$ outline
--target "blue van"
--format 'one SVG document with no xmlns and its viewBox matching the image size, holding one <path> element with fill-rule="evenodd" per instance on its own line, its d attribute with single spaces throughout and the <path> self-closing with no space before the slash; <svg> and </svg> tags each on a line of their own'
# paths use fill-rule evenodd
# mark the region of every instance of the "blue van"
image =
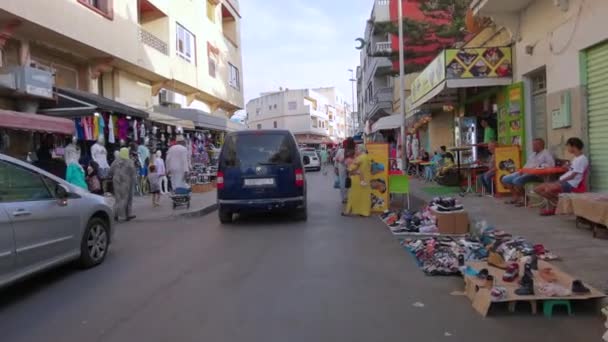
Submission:
<svg viewBox="0 0 608 342">
<path fill-rule="evenodd" d="M 230 133 L 226 136 L 219 160 L 217 179 L 217 191 L 219 219 L 223 224 L 232 222 L 233 214 L 244 213 L 286 211 L 294 213 L 296 220 L 307 220 L 307 206 L 306 183 L 304 168 L 304 163 L 309 160 L 301 158 L 295 138 L 288 130 L 256 130 Z"/>
</svg>

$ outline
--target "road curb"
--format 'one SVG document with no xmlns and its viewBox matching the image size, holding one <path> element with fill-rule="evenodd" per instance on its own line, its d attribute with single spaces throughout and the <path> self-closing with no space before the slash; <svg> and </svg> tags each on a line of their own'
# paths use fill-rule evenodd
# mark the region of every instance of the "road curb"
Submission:
<svg viewBox="0 0 608 342">
<path fill-rule="evenodd" d="M 197 217 L 201 217 L 209 214 L 215 211 L 218 207 L 217 203 L 208 206 L 201 209 L 182 213 L 177 214 L 176 216 L 181 217 L 190 218 Z"/>
</svg>

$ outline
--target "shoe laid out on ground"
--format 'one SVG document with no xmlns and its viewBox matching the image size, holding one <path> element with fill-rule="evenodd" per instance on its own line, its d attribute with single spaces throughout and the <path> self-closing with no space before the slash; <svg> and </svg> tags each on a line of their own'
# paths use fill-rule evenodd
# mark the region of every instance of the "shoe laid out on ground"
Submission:
<svg viewBox="0 0 608 342">
<path fill-rule="evenodd" d="M 544 281 L 548 283 L 553 283 L 558 281 L 557 276 L 553 271 L 551 268 L 542 268 L 538 273 L 541 278 Z"/>
<path fill-rule="evenodd" d="M 520 288 L 519 288 L 515 290 L 515 294 L 522 296 L 525 296 L 534 295 L 534 284 L 533 275 L 530 264 L 526 264 L 524 267 L 525 269 L 524 274 L 520 281 Z"/>
<path fill-rule="evenodd" d="M 552 283 L 548 283 L 542 285 L 538 287 L 538 293 L 543 296 L 550 297 L 566 297 L 571 295 L 572 293 L 570 290 L 558 284 Z"/>
<path fill-rule="evenodd" d="M 508 266 L 508 267 L 506 271 L 503 276 L 503 281 L 508 282 L 514 282 L 519 276 L 519 266 L 517 263 L 513 263 Z"/>
<path fill-rule="evenodd" d="M 534 295 L 534 283 L 533 279 L 529 278 L 531 279 L 525 281 L 521 286 L 521 287 L 515 290 L 515 294 L 519 295 L 520 296 L 530 296 Z"/>
<path fill-rule="evenodd" d="M 491 298 L 493 302 L 502 301 L 506 299 L 507 299 L 508 293 L 506 288 L 497 286 L 498 287 L 493 287 L 491 291 Z"/>
<path fill-rule="evenodd" d="M 589 288 L 588 288 L 579 280 L 574 280 L 572 284 L 572 289 L 571 289 L 573 294 L 578 294 L 576 295 L 583 294 L 587 294 L 591 292 Z"/>
<path fill-rule="evenodd" d="M 463 211 L 464 209 L 463 205 L 459 203 L 453 198 L 444 198 L 440 197 L 438 198 L 434 198 L 430 203 L 431 208 L 436 211 L 441 212 L 456 212 Z"/>
<path fill-rule="evenodd" d="M 543 209 L 540 213 L 541 216 L 554 216 L 556 213 L 555 209 Z"/>
</svg>

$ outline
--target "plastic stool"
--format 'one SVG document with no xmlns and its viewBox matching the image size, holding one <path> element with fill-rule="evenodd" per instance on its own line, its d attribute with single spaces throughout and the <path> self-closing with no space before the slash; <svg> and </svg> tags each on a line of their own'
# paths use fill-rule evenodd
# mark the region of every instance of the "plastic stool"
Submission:
<svg viewBox="0 0 608 342">
<path fill-rule="evenodd" d="M 543 312 L 545 317 L 551 318 L 553 313 L 553 308 L 556 306 L 565 306 L 567 309 L 568 315 L 572 315 L 572 313 L 571 304 L 569 300 L 546 300 L 543 304 Z"/>
</svg>

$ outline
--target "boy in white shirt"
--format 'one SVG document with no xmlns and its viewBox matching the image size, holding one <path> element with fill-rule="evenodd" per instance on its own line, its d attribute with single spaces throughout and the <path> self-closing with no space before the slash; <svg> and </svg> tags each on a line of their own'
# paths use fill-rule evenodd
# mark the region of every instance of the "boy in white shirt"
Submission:
<svg viewBox="0 0 608 342">
<path fill-rule="evenodd" d="M 550 216 L 555 214 L 555 204 L 557 203 L 560 193 L 568 193 L 572 192 L 579 187 L 584 178 L 586 173 L 588 172 L 589 162 L 587 158 L 583 153 L 584 144 L 580 138 L 571 138 L 567 140 L 566 145 L 568 152 L 574 156 L 574 158 L 568 166 L 570 170 L 560 177 L 558 182 L 550 183 L 545 183 L 540 185 L 534 189 L 535 192 L 549 201 L 549 207 L 541 212 L 541 216 Z"/>
</svg>

